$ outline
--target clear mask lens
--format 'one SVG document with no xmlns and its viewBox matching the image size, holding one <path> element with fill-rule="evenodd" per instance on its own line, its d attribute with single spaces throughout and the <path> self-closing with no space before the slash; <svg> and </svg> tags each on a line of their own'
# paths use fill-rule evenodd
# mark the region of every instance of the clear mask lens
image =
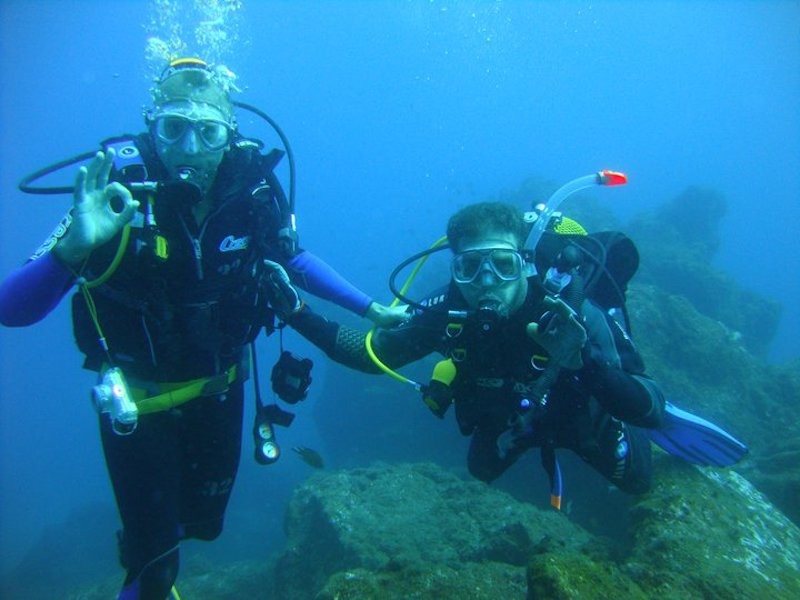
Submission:
<svg viewBox="0 0 800 600">
<path fill-rule="evenodd" d="M 472 283 L 483 270 L 487 268 L 502 281 L 513 281 L 519 279 L 523 270 L 523 259 L 516 250 L 497 248 L 496 249 L 472 250 L 460 253 L 455 256 L 452 263 L 452 273 L 454 280 L 458 283 Z"/>
<path fill-rule="evenodd" d="M 176 114 L 159 115 L 155 120 L 155 133 L 159 140 L 170 145 L 175 144 L 182 140 L 189 130 L 192 129 L 205 148 L 211 151 L 218 151 L 227 145 L 230 135 L 230 126 L 223 121 L 214 119 L 191 119 L 185 116 Z"/>
</svg>

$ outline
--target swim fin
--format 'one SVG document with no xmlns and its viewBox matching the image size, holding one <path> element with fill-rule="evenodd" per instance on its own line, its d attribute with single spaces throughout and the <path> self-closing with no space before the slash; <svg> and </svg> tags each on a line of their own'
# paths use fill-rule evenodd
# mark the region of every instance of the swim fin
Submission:
<svg viewBox="0 0 800 600">
<path fill-rule="evenodd" d="M 668 402 L 665 406 L 664 421 L 659 429 L 647 429 L 646 431 L 651 440 L 666 451 L 691 463 L 703 466 L 728 467 L 738 463 L 749 451 L 747 446 L 717 426 L 704 419 L 681 409 Z"/>
</svg>

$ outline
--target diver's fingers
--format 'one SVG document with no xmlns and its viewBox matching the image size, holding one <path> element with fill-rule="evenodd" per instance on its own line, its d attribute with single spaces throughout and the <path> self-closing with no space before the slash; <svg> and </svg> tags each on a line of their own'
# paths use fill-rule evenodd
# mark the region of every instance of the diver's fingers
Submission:
<svg viewBox="0 0 800 600">
<path fill-rule="evenodd" d="M 105 186 L 104 187 L 104 194 L 107 199 L 118 197 L 126 203 L 133 200 L 130 190 L 119 182 L 113 182 Z"/>
<path fill-rule="evenodd" d="M 119 182 L 115 182 L 106 186 L 104 193 L 110 206 L 110 200 L 115 197 L 119 198 L 122 202 L 122 207 L 118 214 L 118 218 L 121 222 L 126 223 L 132 219 L 139 206 L 139 202 L 133 198 L 130 190 Z"/>
<path fill-rule="evenodd" d="M 547 308 L 556 312 L 560 316 L 567 319 L 577 314 L 568 304 L 561 299 L 548 296 L 544 297 L 544 303 Z"/>
<path fill-rule="evenodd" d="M 105 155 L 102 151 L 98 151 L 90 162 L 87 167 L 87 174 L 85 190 L 87 194 L 94 192 L 98 188 L 98 175 L 102 170 L 105 159 Z"/>
<path fill-rule="evenodd" d="M 109 149 L 105 154 L 98 173 L 97 187 L 105 187 L 109 180 L 110 175 L 115 155 L 115 151 L 113 149 Z"/>
<path fill-rule="evenodd" d="M 87 168 L 85 166 L 81 166 L 78 170 L 73 191 L 73 204 L 76 210 L 80 210 L 86 201 Z"/>
</svg>

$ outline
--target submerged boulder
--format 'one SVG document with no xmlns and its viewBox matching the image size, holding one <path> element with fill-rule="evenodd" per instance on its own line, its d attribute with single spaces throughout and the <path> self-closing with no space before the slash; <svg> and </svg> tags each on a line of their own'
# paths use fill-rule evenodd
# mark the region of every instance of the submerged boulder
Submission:
<svg viewBox="0 0 800 600">
<path fill-rule="evenodd" d="M 321 592 L 315 596 L 315 600 L 368 600 L 406 600 L 410 598 L 490 600 L 501 598 L 523 598 L 525 594 L 525 584 L 524 573 L 517 567 L 495 562 L 466 563 L 462 566 L 453 566 L 442 564 L 426 564 L 385 571 L 372 571 L 364 569 L 349 570 L 332 575 Z"/>
<path fill-rule="evenodd" d="M 796 418 L 797 400 L 800 396 L 800 361 L 783 365 L 770 365 L 746 350 L 734 334 L 722 323 L 695 310 L 686 298 L 668 293 L 653 285 L 631 285 L 628 306 L 634 338 L 647 366 L 648 373 L 655 378 L 668 398 L 680 407 L 712 421 L 746 443 L 751 451 L 749 458 L 736 466 L 736 470 L 753 483 L 796 524 L 800 524 L 800 421 Z"/>
<path fill-rule="evenodd" d="M 611 563 L 594 559 L 586 555 L 557 552 L 548 552 L 531 557 L 528 567 L 527 576 L 528 588 L 527 597 L 532 600 L 541 598 L 550 600 L 587 599 L 605 600 L 609 598 L 623 598 L 627 600 L 643 600 L 650 597 L 630 578 L 623 574 L 617 566 Z"/>
<path fill-rule="evenodd" d="M 288 544 L 276 563 L 274 597 L 289 600 L 312 597 L 373 599 L 402 598 L 608 598 L 789 598 L 800 597 L 800 531 L 741 476 L 730 470 L 697 469 L 660 452 L 656 457 L 655 489 L 633 503 L 628 547 L 593 537 L 560 513 L 538 509 L 478 482 L 463 480 L 431 464 L 377 465 L 367 468 L 314 475 L 294 493 L 286 519 Z"/>
<path fill-rule="evenodd" d="M 529 556 L 551 548 L 577 552 L 591 537 L 561 514 L 535 508 L 476 481 L 465 481 L 431 464 L 382 465 L 313 476 L 295 492 L 289 506 L 286 521 L 288 545 L 276 568 L 276 598 L 312 598 L 335 575 L 326 588 L 372 590 L 376 595 L 354 595 L 349 597 L 404 597 L 399 590 L 418 585 L 430 590 L 428 597 L 497 597 L 498 589 L 514 588 L 522 595 L 525 589 L 524 566 Z M 481 596 L 476 585 L 482 581 L 492 595 Z M 466 581 L 474 581 L 474 595 L 465 594 Z M 394 595 L 387 595 L 387 584 L 405 582 L 402 588 L 389 585 Z"/>
<path fill-rule="evenodd" d="M 777 331 L 782 308 L 777 301 L 741 286 L 734 278 L 715 267 L 713 261 L 720 244 L 720 225 L 726 210 L 726 201 L 722 194 L 712 189 L 696 186 L 691 186 L 671 201 L 635 218 L 625 230 L 635 240 L 641 255 L 641 266 L 635 282 L 655 285 L 667 293 L 683 296 L 701 313 L 724 324 L 736 338 L 737 344 L 745 347 L 756 356 L 765 357 Z"/>
<path fill-rule="evenodd" d="M 662 454 L 656 462 L 657 475 L 654 490 L 636 503 L 632 510 L 631 529 L 635 540 L 633 550 L 625 565 L 625 571 L 654 596 L 661 598 L 800 598 L 800 530 L 745 479 L 734 471 L 696 467 Z"/>
</svg>

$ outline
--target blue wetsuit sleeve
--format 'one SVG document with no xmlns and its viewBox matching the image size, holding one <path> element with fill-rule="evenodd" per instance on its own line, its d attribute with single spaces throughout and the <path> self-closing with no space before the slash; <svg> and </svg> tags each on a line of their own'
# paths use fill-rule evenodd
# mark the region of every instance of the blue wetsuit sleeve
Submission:
<svg viewBox="0 0 800 600">
<path fill-rule="evenodd" d="M 37 259 L 29 261 L 11 273 L 0 285 L 0 323 L 6 326 L 25 326 L 38 322 L 54 309 L 75 282 L 75 276 L 48 251 Z"/>
<path fill-rule="evenodd" d="M 349 282 L 324 261 L 305 249 L 289 260 L 287 266 L 291 280 L 305 290 L 319 297 L 334 303 L 361 316 L 365 315 L 371 303 L 372 299 Z"/>
</svg>

